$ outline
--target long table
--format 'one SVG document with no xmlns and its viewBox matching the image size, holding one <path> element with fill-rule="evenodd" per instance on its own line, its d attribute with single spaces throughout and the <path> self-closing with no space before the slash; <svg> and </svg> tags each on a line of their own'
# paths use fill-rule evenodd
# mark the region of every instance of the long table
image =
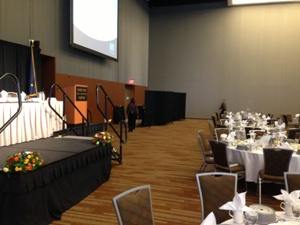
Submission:
<svg viewBox="0 0 300 225">
<path fill-rule="evenodd" d="M 48 101 L 41 101 L 37 102 L 24 102 L 22 105 L 22 110 L 18 117 L 0 134 L 0 146 L 6 146 L 14 144 L 19 143 L 35 140 L 42 138 L 46 138 L 52 136 L 53 132 L 57 131 L 62 129 L 62 122 L 59 118 L 51 109 L 48 104 Z M 0 127 L 16 112 L 18 107 L 18 103 L 14 102 L 0 102 Z M 54 98 L 51 98 L 51 102 L 53 106 L 56 110 L 61 116 L 63 113 L 63 101 L 58 101 Z"/>
<path fill-rule="evenodd" d="M 7 225 L 47 225 L 52 221 L 60 218 L 63 212 L 76 204 L 102 184 L 109 179 L 111 168 L 111 145 L 97 146 L 92 144 L 90 140 L 71 138 L 48 138 L 30 142 L 0 148 L 0 166 L 3 167 L 3 164 L 8 156 L 24 150 L 39 152 L 45 161 L 45 165 L 35 171 L 22 174 L 7 174 L 2 171 L 0 173 L 0 224 Z"/>
<path fill-rule="evenodd" d="M 261 150 L 254 150 L 250 151 L 240 150 L 228 147 L 227 150 L 227 155 L 228 161 L 234 163 L 238 163 L 242 165 L 244 165 L 246 174 L 246 181 L 249 182 L 254 182 L 256 183 L 258 179 L 258 174 L 261 169 L 264 169 L 264 160 L 263 151 Z M 295 153 L 293 153 L 290 163 L 289 167 L 289 171 L 292 172 L 300 172 L 300 156 Z"/>
</svg>

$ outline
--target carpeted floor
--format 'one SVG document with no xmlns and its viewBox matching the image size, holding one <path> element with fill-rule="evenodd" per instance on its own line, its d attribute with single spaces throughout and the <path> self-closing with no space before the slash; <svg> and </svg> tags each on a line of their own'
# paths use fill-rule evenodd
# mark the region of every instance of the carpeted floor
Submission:
<svg viewBox="0 0 300 225">
<path fill-rule="evenodd" d="M 71 209 L 64 213 L 61 221 L 56 221 L 51 224 L 56 225 L 105 225 L 118 224 L 116 218 L 112 203 L 112 198 L 119 193 L 136 186 L 147 184 L 151 184 L 154 215 L 156 225 L 193 225 L 200 224 L 200 202 L 196 183 L 195 176 L 201 164 L 201 159 L 196 137 L 197 130 L 201 128 L 208 132 L 208 124 L 206 120 L 191 119 L 187 119 L 162 126 L 157 126 L 138 128 L 133 132 L 129 133 L 128 142 L 124 147 L 124 160 L 122 165 L 114 164 L 110 180 L 100 187 L 97 190 Z M 255 185 L 249 185 L 249 192 L 247 202 L 252 203 L 257 203 L 256 189 Z M 274 200 L 269 196 L 264 197 L 264 203 L 276 207 L 280 204 Z"/>
</svg>

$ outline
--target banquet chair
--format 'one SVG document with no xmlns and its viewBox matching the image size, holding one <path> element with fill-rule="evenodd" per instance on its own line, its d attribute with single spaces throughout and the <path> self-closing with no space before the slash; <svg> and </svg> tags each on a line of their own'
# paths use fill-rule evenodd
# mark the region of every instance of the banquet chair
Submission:
<svg viewBox="0 0 300 225">
<path fill-rule="evenodd" d="M 218 125 L 216 119 L 214 115 L 211 116 L 213 123 L 213 124 L 215 128 L 219 126 Z"/>
<path fill-rule="evenodd" d="M 214 132 L 215 127 L 214 126 L 211 122 L 212 121 L 208 120 L 209 134 L 209 135 L 212 139 L 216 139 L 215 134 L 215 130 Z"/>
<path fill-rule="evenodd" d="M 148 225 L 153 225 L 154 223 L 152 208 L 151 192 L 150 185 L 145 185 L 130 189 L 118 195 L 113 198 L 113 203 L 116 212 L 119 225 L 141 225 L 139 224 Z"/>
<path fill-rule="evenodd" d="M 218 224 L 230 218 L 228 212 L 223 210 L 219 210 L 219 207 L 228 202 L 232 200 L 234 196 L 237 191 L 237 175 L 232 173 L 216 172 L 209 173 L 202 173 L 196 174 L 196 178 L 197 182 L 200 199 L 201 205 L 201 221 L 203 221 L 206 216 L 211 212 L 215 213 L 216 220 Z"/>
<path fill-rule="evenodd" d="M 284 172 L 285 189 L 286 191 L 291 192 L 296 190 L 300 190 L 300 173 L 294 172 Z"/>
<path fill-rule="evenodd" d="M 263 136 L 265 135 L 266 131 L 264 130 L 258 129 L 254 129 L 256 130 L 252 130 L 250 131 L 255 133 L 255 139 L 259 139 Z"/>
<path fill-rule="evenodd" d="M 250 131 L 254 131 L 252 130 L 257 131 L 261 129 L 259 128 L 249 127 L 245 127 L 246 138 L 249 139 L 250 137 Z"/>
<path fill-rule="evenodd" d="M 216 170 L 219 171 L 225 172 L 236 173 L 238 176 L 238 178 L 244 178 L 245 176 L 245 170 L 243 166 L 237 163 L 229 163 L 227 157 L 227 153 L 226 148 L 227 150 L 227 145 L 226 143 L 213 140 L 210 140 L 210 143 L 214 158 L 215 166 Z"/>
<path fill-rule="evenodd" d="M 289 128 L 287 131 L 288 140 L 289 139 L 299 139 L 300 137 L 300 128 Z"/>
<path fill-rule="evenodd" d="M 198 142 L 200 149 L 201 154 L 203 161 L 203 162 L 200 168 L 199 172 L 204 172 L 208 164 L 212 165 L 214 164 L 214 160 L 212 152 L 208 141 L 204 134 L 204 132 L 201 128 L 200 130 L 199 128 L 197 136 Z"/>
<path fill-rule="evenodd" d="M 261 204 L 262 183 L 269 183 L 284 184 L 284 172 L 288 171 L 290 162 L 292 155 L 293 151 L 285 149 L 265 148 L 264 150 L 263 148 L 264 162 L 264 169 L 259 171 L 259 177 L 258 175 L 259 185 L 259 203 Z"/>
<path fill-rule="evenodd" d="M 216 140 L 219 141 L 222 139 L 220 138 L 222 134 L 227 134 L 228 136 L 229 132 L 229 129 L 227 128 L 216 128 L 214 129 L 215 131 Z"/>
</svg>

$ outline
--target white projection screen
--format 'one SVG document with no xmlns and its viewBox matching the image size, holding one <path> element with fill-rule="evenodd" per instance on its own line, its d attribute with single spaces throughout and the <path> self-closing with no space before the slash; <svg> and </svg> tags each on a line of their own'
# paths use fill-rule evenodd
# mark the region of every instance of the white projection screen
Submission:
<svg viewBox="0 0 300 225">
<path fill-rule="evenodd" d="M 71 46 L 83 50 L 90 52 L 97 55 L 106 56 L 117 60 L 118 56 L 118 0 L 71 0 L 70 5 L 71 10 L 70 11 L 71 18 L 70 25 L 70 38 Z"/>
</svg>

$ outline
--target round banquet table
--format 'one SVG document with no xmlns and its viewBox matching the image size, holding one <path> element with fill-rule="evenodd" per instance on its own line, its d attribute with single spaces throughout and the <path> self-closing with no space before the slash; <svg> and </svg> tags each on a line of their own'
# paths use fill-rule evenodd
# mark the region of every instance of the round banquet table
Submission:
<svg viewBox="0 0 300 225">
<path fill-rule="evenodd" d="M 291 225 L 295 225 L 293 224 L 299 225 L 300 223 L 298 219 L 294 217 L 295 218 L 287 217 L 284 212 L 285 211 L 276 211 L 275 213 L 277 221 L 278 220 L 279 220 L 278 222 L 274 222 L 273 224 L 280 223 L 281 220 L 282 222 L 286 221 L 290 222 Z M 221 223 L 223 225 L 238 225 L 234 223 L 233 219 L 229 219 Z M 244 225 L 243 223 L 242 225 Z"/>
<path fill-rule="evenodd" d="M 42 138 L 46 138 L 52 136 L 54 132 L 62 129 L 62 122 L 59 117 L 55 114 L 49 106 L 47 99 L 46 101 L 32 102 L 22 102 L 22 111 L 18 116 L 0 135 L 0 146 L 6 146 L 18 143 L 30 141 Z M 14 102 L 0 102 L 0 127 L 16 112 L 18 107 L 18 103 Z M 54 98 L 51 98 L 51 104 L 60 115 L 63 115 L 63 101 L 58 101 Z"/>
<path fill-rule="evenodd" d="M 261 169 L 264 169 L 264 161 L 263 150 L 254 150 L 250 151 L 242 150 L 235 149 L 231 147 L 227 147 L 227 157 L 229 162 L 232 163 L 238 163 L 244 166 L 245 167 L 245 171 L 246 181 L 249 182 L 254 182 L 256 183 L 258 179 L 258 174 Z M 297 155 L 295 151 L 292 156 L 289 167 L 289 171 L 292 172 L 300 172 L 300 155 Z"/>
</svg>

